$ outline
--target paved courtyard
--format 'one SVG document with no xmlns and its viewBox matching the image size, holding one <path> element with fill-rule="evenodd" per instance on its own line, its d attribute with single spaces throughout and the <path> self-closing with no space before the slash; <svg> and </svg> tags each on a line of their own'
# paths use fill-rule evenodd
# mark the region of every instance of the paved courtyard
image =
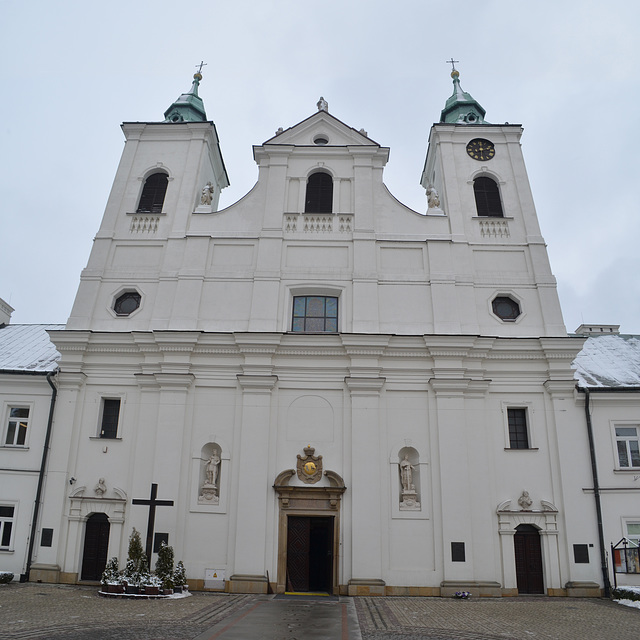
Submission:
<svg viewBox="0 0 640 640">
<path fill-rule="evenodd" d="M 521 640 L 637 640 L 640 636 L 640 610 L 627 608 L 605 600 L 534 597 L 457 601 L 452 599 L 396 597 L 392 598 L 286 599 L 263 596 L 196 593 L 187 598 L 166 600 L 112 599 L 99 597 L 95 587 L 13 583 L 0 587 L 0 639 L 146 640 L 309 640 L 320 638 L 343 640 Z"/>
</svg>

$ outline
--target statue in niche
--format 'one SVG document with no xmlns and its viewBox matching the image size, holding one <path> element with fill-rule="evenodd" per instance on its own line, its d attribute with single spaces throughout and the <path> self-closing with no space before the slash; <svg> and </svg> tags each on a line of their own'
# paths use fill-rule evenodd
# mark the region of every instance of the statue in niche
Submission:
<svg viewBox="0 0 640 640">
<path fill-rule="evenodd" d="M 439 196 L 435 188 L 431 186 L 427 190 L 427 200 L 429 209 L 440 209 L 440 201 Z"/>
<path fill-rule="evenodd" d="M 198 502 L 202 504 L 219 504 L 218 488 L 219 466 L 221 461 L 218 451 L 214 449 L 212 453 L 205 462 L 205 479 L 201 488 L 201 492 L 198 498 Z"/>
<path fill-rule="evenodd" d="M 412 482 L 413 478 L 413 469 L 415 468 L 410 462 L 408 458 L 408 454 L 405 454 L 404 458 L 400 464 L 401 476 L 403 491 L 404 492 L 416 489 Z"/>
<path fill-rule="evenodd" d="M 518 504 L 520 505 L 521 509 L 526 511 L 531 509 L 533 502 L 529 495 L 528 491 L 524 490 L 518 500 Z"/>
<path fill-rule="evenodd" d="M 402 488 L 401 495 L 400 510 L 420 510 L 420 504 L 417 499 L 418 498 L 413 479 L 413 471 L 415 468 L 409 460 L 408 454 L 405 454 L 403 459 L 399 464 L 401 482 Z"/>
<path fill-rule="evenodd" d="M 201 201 L 201 205 L 211 205 L 213 197 L 213 193 L 214 189 L 210 180 L 202 189 Z"/>
<path fill-rule="evenodd" d="M 107 490 L 106 484 L 104 478 L 99 478 L 98 482 L 94 489 L 95 494 L 99 497 L 103 497 Z"/>
</svg>

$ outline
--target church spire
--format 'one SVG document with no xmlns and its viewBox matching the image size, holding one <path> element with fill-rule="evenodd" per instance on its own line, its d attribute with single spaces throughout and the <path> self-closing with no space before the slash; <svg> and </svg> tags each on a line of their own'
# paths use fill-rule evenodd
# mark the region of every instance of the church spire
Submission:
<svg viewBox="0 0 640 640">
<path fill-rule="evenodd" d="M 453 80 L 454 90 L 452 96 L 446 101 L 445 106 L 441 113 L 441 117 L 440 122 L 447 123 L 472 124 L 483 124 L 487 122 L 484 119 L 485 111 L 481 105 L 469 94 L 463 91 L 460 85 L 459 77 L 459 73 L 455 68 L 455 60 L 446 61 L 452 64 L 452 69 L 451 76 Z"/>
<path fill-rule="evenodd" d="M 164 113 L 165 118 L 164 122 L 170 122 L 174 123 L 185 122 L 202 122 L 207 121 L 206 113 L 202 99 L 198 95 L 198 88 L 199 84 L 202 79 L 201 68 L 207 64 L 202 62 L 198 65 L 199 69 L 193 76 L 193 82 L 191 88 L 187 93 L 183 93 Z"/>
</svg>

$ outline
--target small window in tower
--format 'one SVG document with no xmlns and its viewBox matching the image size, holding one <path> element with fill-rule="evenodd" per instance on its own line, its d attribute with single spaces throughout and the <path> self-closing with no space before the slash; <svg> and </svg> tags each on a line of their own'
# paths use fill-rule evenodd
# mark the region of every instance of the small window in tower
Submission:
<svg viewBox="0 0 640 640">
<path fill-rule="evenodd" d="M 333 191 L 333 180 L 330 174 L 322 172 L 317 172 L 308 177 L 305 201 L 305 213 L 332 213 Z"/>
<path fill-rule="evenodd" d="M 492 300 L 492 307 L 493 313 L 505 322 L 514 322 L 521 314 L 521 310 L 518 302 L 507 296 L 498 296 Z"/>
<path fill-rule="evenodd" d="M 479 177 L 474 180 L 473 186 L 477 210 L 477 215 L 483 217 L 503 217 L 503 212 L 498 184 L 493 179 L 486 177 Z"/>
<path fill-rule="evenodd" d="M 121 294 L 115 301 L 113 308 L 117 316 L 128 316 L 138 309 L 141 303 L 141 296 L 138 292 L 130 291 Z"/>
<path fill-rule="evenodd" d="M 164 173 L 161 172 L 150 175 L 146 180 L 142 192 L 137 210 L 138 213 L 161 213 L 167 188 L 168 180 L 168 176 Z"/>
</svg>

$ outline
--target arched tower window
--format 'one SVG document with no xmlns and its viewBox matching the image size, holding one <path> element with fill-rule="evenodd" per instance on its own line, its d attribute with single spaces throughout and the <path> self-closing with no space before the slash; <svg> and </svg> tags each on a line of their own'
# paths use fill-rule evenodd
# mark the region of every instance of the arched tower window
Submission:
<svg viewBox="0 0 640 640">
<path fill-rule="evenodd" d="M 477 210 L 477 215 L 483 217 L 503 217 L 503 212 L 498 184 L 492 179 L 488 177 L 477 177 L 474 181 L 473 185 Z"/>
<path fill-rule="evenodd" d="M 309 176 L 306 189 L 305 206 L 305 213 L 332 213 L 333 191 L 333 180 L 331 175 L 323 172 L 318 172 Z"/>
<path fill-rule="evenodd" d="M 146 180 L 142 192 L 137 210 L 140 213 L 161 213 L 167 188 L 168 180 L 168 176 L 164 173 L 161 172 L 150 175 Z"/>
</svg>

